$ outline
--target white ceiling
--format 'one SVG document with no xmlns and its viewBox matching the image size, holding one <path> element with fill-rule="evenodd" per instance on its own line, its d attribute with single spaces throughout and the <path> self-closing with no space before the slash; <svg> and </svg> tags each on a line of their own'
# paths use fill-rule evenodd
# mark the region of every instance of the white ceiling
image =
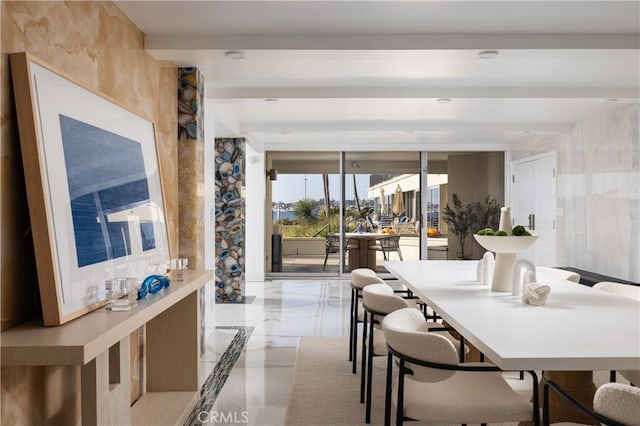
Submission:
<svg viewBox="0 0 640 426">
<path fill-rule="evenodd" d="M 211 108 L 224 128 L 279 149 L 288 147 L 338 149 L 359 144 L 364 149 L 428 144 L 446 147 L 516 143 L 532 132 L 564 132 L 580 119 L 628 103 L 640 102 L 640 1 L 273 1 L 257 1 L 116 1 L 125 14 L 145 33 L 145 48 L 155 58 L 170 60 L 181 66 L 197 66 L 202 71 Z M 476 53 L 489 49 L 500 51 L 495 59 L 479 59 Z M 224 51 L 243 50 L 244 60 L 225 58 Z M 451 98 L 450 104 L 437 103 L 436 98 Z M 279 99 L 277 103 L 265 103 L 266 97 Z M 619 102 L 602 102 L 613 97 Z"/>
</svg>

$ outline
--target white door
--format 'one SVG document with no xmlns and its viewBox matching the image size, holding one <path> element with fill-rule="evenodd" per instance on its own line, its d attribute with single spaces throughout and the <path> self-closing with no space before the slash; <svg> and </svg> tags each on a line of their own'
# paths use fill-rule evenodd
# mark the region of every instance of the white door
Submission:
<svg viewBox="0 0 640 426">
<path fill-rule="evenodd" d="M 512 180 L 511 190 L 512 210 L 512 218 L 514 225 L 523 225 L 533 234 L 539 235 L 538 241 L 529 249 L 518 253 L 518 257 L 528 259 L 538 266 L 560 266 L 555 264 L 555 228 L 556 192 L 555 153 L 550 153 L 511 162 Z"/>
</svg>

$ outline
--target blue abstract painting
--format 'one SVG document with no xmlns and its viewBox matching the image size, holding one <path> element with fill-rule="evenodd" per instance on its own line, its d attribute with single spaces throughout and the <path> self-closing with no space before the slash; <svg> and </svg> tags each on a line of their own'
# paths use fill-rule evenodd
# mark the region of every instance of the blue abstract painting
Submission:
<svg viewBox="0 0 640 426">
<path fill-rule="evenodd" d="M 60 121 L 67 178 L 78 263 L 79 267 L 95 264 L 108 260 L 126 256 L 132 253 L 130 229 L 125 215 L 119 213 L 148 204 L 150 200 L 149 189 L 141 144 L 135 141 L 105 130 L 60 114 Z M 143 250 L 155 248 L 153 224 L 145 225 L 140 224 L 140 228 Z"/>
</svg>

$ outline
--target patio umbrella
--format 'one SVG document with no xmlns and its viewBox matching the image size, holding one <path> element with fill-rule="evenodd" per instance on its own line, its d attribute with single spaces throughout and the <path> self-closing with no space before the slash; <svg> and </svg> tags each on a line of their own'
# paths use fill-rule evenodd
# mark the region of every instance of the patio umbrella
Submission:
<svg viewBox="0 0 640 426">
<path fill-rule="evenodd" d="M 393 205 L 392 210 L 395 215 L 398 216 L 402 215 L 405 211 L 405 209 L 403 197 L 403 192 L 400 186 L 401 185 L 398 185 L 395 191 L 393 201 Z"/>
<path fill-rule="evenodd" d="M 381 203 L 380 213 L 381 215 L 385 215 L 387 214 L 386 209 L 385 196 L 385 192 L 383 188 L 380 188 L 380 205 Z"/>
</svg>

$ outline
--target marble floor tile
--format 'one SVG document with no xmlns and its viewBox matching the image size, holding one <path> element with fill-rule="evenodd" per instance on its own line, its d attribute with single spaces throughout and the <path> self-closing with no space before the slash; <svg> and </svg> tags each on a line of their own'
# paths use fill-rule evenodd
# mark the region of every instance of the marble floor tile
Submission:
<svg viewBox="0 0 640 426">
<path fill-rule="evenodd" d="M 251 304 L 216 304 L 214 311 L 216 330 L 205 339 L 204 353 L 201 359 L 201 380 L 204 384 L 201 393 L 201 398 L 186 424 L 191 425 L 236 425 L 275 426 L 284 424 L 287 406 L 291 394 L 293 370 L 299 338 L 303 336 L 339 336 L 348 334 L 348 316 L 351 294 L 348 280 L 282 280 L 260 283 L 247 283 L 246 294 L 256 296 Z"/>
</svg>

